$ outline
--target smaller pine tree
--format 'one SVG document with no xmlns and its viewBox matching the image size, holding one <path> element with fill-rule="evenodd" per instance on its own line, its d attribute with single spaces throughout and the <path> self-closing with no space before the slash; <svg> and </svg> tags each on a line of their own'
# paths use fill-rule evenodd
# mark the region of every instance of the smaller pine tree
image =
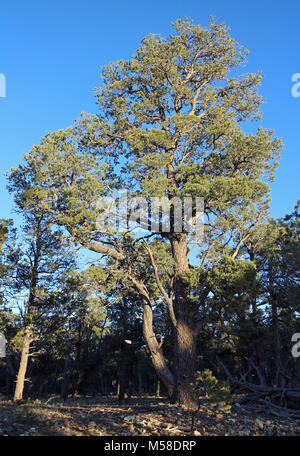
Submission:
<svg viewBox="0 0 300 456">
<path fill-rule="evenodd" d="M 204 369 L 206 370 L 196 372 L 196 389 L 199 390 L 199 389 L 203 390 L 204 388 L 206 394 L 208 397 L 210 406 L 219 410 L 225 413 L 230 413 L 232 404 L 232 397 L 230 389 L 230 385 L 226 382 L 219 382 L 218 380 L 209 369 Z"/>
</svg>

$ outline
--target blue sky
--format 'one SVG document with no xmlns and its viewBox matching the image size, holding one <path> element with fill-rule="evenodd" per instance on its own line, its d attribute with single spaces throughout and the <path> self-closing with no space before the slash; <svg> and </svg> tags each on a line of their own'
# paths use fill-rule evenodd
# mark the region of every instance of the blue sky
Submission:
<svg viewBox="0 0 300 456">
<path fill-rule="evenodd" d="M 272 190 L 271 216 L 280 217 L 292 211 L 299 196 L 298 189 L 300 161 L 299 155 L 300 135 L 300 98 L 293 98 L 291 94 L 292 83 L 291 78 L 294 73 L 300 73 L 300 41 L 299 28 L 300 4 L 294 1 L 271 1 L 267 0 L 244 2 L 234 0 L 205 2 L 200 0 L 167 0 L 140 2 L 135 0 L 121 1 L 78 0 L 18 1 L 1 3 L 0 18 L 0 72 L 6 76 L 7 98 L 0 98 L 0 186 L 1 210 L 0 217 L 11 217 L 12 199 L 7 193 L 3 173 L 20 162 L 22 154 L 30 150 L 33 144 L 37 143 L 47 131 L 69 126 L 82 111 L 96 112 L 92 90 L 98 83 L 101 66 L 120 58 L 129 58 L 135 51 L 143 37 L 150 33 L 168 34 L 171 30 L 171 21 L 188 16 L 206 26 L 211 15 L 219 22 L 225 22 L 231 29 L 232 36 L 250 50 L 247 71 L 263 70 L 264 77 L 261 93 L 267 101 L 262 110 L 263 115 L 262 126 L 274 129 L 276 135 L 282 138 L 284 145 L 281 161 Z"/>
</svg>

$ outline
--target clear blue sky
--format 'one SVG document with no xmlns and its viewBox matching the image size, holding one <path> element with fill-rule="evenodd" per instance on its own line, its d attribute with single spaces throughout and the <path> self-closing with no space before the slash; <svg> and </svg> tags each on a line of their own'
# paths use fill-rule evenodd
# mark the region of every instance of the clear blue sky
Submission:
<svg viewBox="0 0 300 456">
<path fill-rule="evenodd" d="M 248 71 L 262 70 L 265 76 L 261 92 L 266 101 L 263 111 L 264 117 L 261 126 L 274 129 L 277 136 L 281 137 L 285 145 L 275 182 L 272 186 L 271 216 L 280 217 L 292 211 L 299 194 L 300 98 L 293 98 L 291 94 L 291 74 L 300 73 L 300 36 L 299 32 L 300 4 L 295 1 L 253 0 L 249 2 L 216 0 L 210 2 L 198 0 L 154 0 L 147 2 L 117 0 L 111 1 L 84 0 L 19 1 L 2 2 L 0 12 L 0 72 L 7 77 L 7 98 L 0 98 L 0 183 L 1 205 L 0 218 L 11 216 L 12 199 L 6 192 L 3 173 L 20 162 L 21 156 L 48 131 L 69 126 L 81 111 L 97 112 L 91 90 L 99 82 L 99 69 L 110 61 L 131 56 L 144 36 L 150 33 L 169 34 L 172 22 L 178 18 L 191 17 L 197 23 L 207 25 L 210 14 L 230 26 L 232 36 L 250 50 Z"/>
</svg>

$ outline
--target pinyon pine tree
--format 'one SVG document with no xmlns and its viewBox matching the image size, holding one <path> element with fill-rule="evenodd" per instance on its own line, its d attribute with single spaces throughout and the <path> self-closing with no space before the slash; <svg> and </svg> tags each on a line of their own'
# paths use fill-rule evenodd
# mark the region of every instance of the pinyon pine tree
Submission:
<svg viewBox="0 0 300 456">
<path fill-rule="evenodd" d="M 239 73 L 238 68 L 246 63 L 247 52 L 230 35 L 227 27 L 211 20 L 207 29 L 186 19 L 174 22 L 174 33 L 167 37 L 152 34 L 145 38 L 132 58 L 112 63 L 102 69 L 100 86 L 94 91 L 99 109 L 96 115 L 83 114 L 72 128 L 47 134 L 25 157 L 25 162 L 10 173 L 11 184 L 20 189 L 18 202 L 24 206 L 38 196 L 41 208 L 52 214 L 53 220 L 66 228 L 73 240 L 88 249 L 111 258 L 123 268 L 123 273 L 141 295 L 144 309 L 144 333 L 155 369 L 174 399 L 188 406 L 195 403 L 190 388 L 194 379 L 197 332 L 196 320 L 199 309 L 209 290 L 205 282 L 205 271 L 225 256 L 238 259 L 243 244 L 267 213 L 269 193 L 267 179 L 272 179 L 281 146 L 280 140 L 273 137 L 273 132 L 259 127 L 256 132 L 249 133 L 242 130 L 247 122 L 261 119 L 259 109 L 263 101 L 258 92 L 262 74 Z M 96 222 L 103 208 L 96 203 L 100 197 L 110 195 L 114 188 L 126 189 L 129 197 L 138 196 L 147 199 L 164 197 L 170 202 L 190 196 L 194 202 L 190 217 L 190 224 L 197 220 L 195 197 L 204 197 L 205 233 L 204 240 L 190 240 L 186 226 L 178 228 L 173 217 L 175 210 L 171 207 L 170 230 L 150 231 L 148 238 L 100 229 Z M 174 339 L 172 374 L 166 363 L 160 345 L 152 329 L 153 281 L 169 316 Z M 147 256 L 152 269 L 152 282 L 144 273 L 143 265 Z M 194 242 L 199 259 L 198 263 L 191 266 L 190 255 Z M 197 298 L 192 294 L 195 283 L 201 291 Z M 169 258 L 167 268 L 162 256 L 162 250 Z"/>
</svg>

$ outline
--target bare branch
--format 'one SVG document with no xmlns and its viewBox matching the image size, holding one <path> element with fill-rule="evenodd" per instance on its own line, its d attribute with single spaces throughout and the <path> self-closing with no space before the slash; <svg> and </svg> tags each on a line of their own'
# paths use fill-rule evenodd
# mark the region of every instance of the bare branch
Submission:
<svg viewBox="0 0 300 456">
<path fill-rule="evenodd" d="M 172 322 L 175 328 L 177 326 L 177 322 L 176 317 L 174 312 L 173 303 L 172 301 L 166 292 L 160 280 L 158 272 L 158 269 L 154 259 L 153 254 L 149 245 L 145 239 L 144 238 L 144 243 L 147 251 L 148 251 L 150 259 L 154 272 L 156 282 L 158 287 L 161 292 L 166 303 L 168 308 L 170 317 Z"/>
</svg>

